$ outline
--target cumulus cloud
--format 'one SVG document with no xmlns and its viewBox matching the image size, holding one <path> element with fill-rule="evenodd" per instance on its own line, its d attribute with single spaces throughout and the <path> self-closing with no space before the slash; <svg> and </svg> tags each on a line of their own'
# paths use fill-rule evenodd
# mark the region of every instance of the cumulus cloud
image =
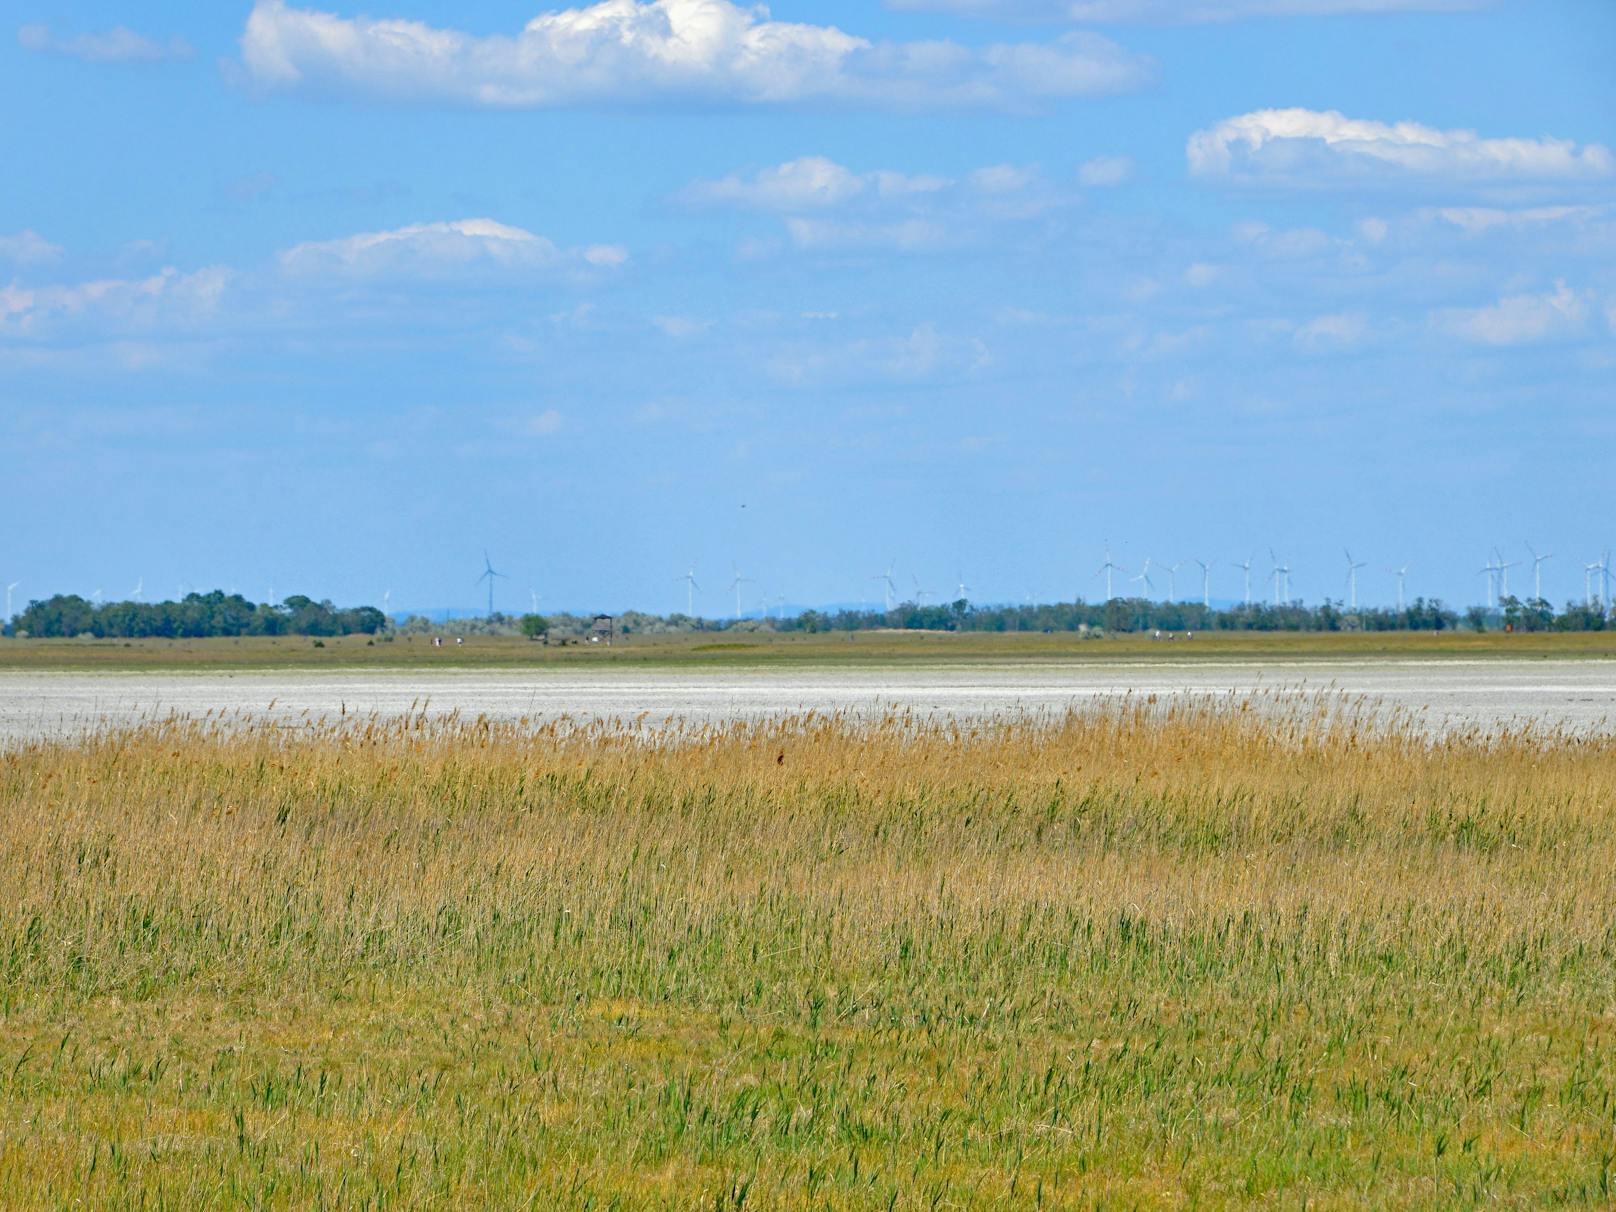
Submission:
<svg viewBox="0 0 1616 1212">
<path fill-rule="evenodd" d="M 686 340 L 705 334 L 712 326 L 712 321 L 679 315 L 659 315 L 652 317 L 652 324 L 667 337 L 676 340 Z"/>
<path fill-rule="evenodd" d="M 1067 200 L 1033 168 L 1006 164 L 980 168 L 960 179 L 883 170 L 858 172 L 823 157 L 807 157 L 764 169 L 691 184 L 679 197 L 689 203 L 731 206 L 779 214 L 790 245 L 803 250 L 873 250 L 917 251 L 949 245 L 986 224 L 1032 219 Z M 778 251 L 780 244 L 750 237 L 742 243 L 743 255 L 758 257 Z"/>
<path fill-rule="evenodd" d="M 1565 205 L 1508 209 L 1484 207 L 1453 207 L 1437 208 L 1421 212 L 1420 217 L 1429 221 L 1436 221 L 1458 229 L 1468 235 L 1479 235 L 1498 230 L 1517 230 L 1563 223 L 1585 223 L 1603 217 L 1607 207 Z"/>
<path fill-rule="evenodd" d="M 440 279 L 499 274 L 565 274 L 617 268 L 629 259 L 626 250 L 611 244 L 564 250 L 542 236 L 485 218 L 411 225 L 393 230 L 358 234 L 338 239 L 301 243 L 279 254 L 282 270 L 292 276 L 376 279 L 391 277 Z"/>
<path fill-rule="evenodd" d="M 1233 230 L 1234 239 L 1268 259 L 1285 261 L 1306 260 L 1324 255 L 1337 249 L 1338 241 L 1319 229 L 1313 228 L 1274 229 L 1264 223 L 1254 221 L 1237 224 Z"/>
<path fill-rule="evenodd" d="M 1321 315 L 1300 326 L 1293 335 L 1293 340 L 1298 347 L 1308 352 L 1327 352 L 1352 348 L 1362 343 L 1369 334 L 1369 319 L 1362 313 L 1353 312 Z"/>
<path fill-rule="evenodd" d="M 1258 111 L 1234 117 L 1191 135 L 1187 145 L 1188 168 L 1197 176 L 1241 182 L 1298 185 L 1416 179 L 1486 183 L 1605 180 L 1616 174 L 1616 158 L 1606 146 L 1552 138 L 1483 138 L 1468 130 L 1441 130 L 1411 122 L 1387 123 L 1349 118 L 1338 112 L 1295 108 Z"/>
<path fill-rule="evenodd" d="M 1461 11 L 1483 7 L 1489 0 L 887 0 L 894 8 L 951 12 L 962 15 L 1021 20 L 1046 21 L 1184 24 L 1230 21 L 1250 18 L 1430 11 Z"/>
<path fill-rule="evenodd" d="M 17 34 L 18 45 L 31 52 L 58 54 L 98 63 L 117 62 L 153 62 L 191 58 L 196 53 L 190 44 L 178 37 L 160 42 L 121 26 L 105 32 L 83 34 L 67 38 L 59 37 L 44 23 L 30 23 L 20 27 Z"/>
<path fill-rule="evenodd" d="M 1513 346 L 1576 336 L 1585 329 L 1591 299 L 1587 293 L 1574 291 L 1563 281 L 1557 281 L 1554 291 L 1541 294 L 1520 294 L 1503 297 L 1496 304 L 1474 309 L 1450 309 L 1436 314 L 1435 321 L 1438 328 L 1467 341 L 1494 346 Z"/>
<path fill-rule="evenodd" d="M 169 267 L 145 279 L 105 279 L 74 285 L 24 286 L 16 283 L 0 288 L 0 335 L 28 338 L 48 336 L 60 324 L 78 320 L 95 320 L 120 330 L 149 328 L 169 323 L 191 323 L 213 314 L 230 281 L 232 272 L 222 267 L 211 267 L 187 275 Z"/>
<path fill-rule="evenodd" d="M 33 230 L 26 229 L 13 235 L 0 236 L 0 259 L 19 265 L 34 265 L 52 262 L 60 257 L 63 251 L 61 247 L 46 240 Z"/>
<path fill-rule="evenodd" d="M 537 414 L 520 419 L 517 427 L 519 432 L 525 436 L 542 438 L 552 436 L 560 432 L 565 423 L 563 415 L 556 408 L 549 408 Z"/>
<path fill-rule="evenodd" d="M 934 324 L 926 321 L 904 334 L 863 338 L 849 342 L 798 345 L 780 352 L 768 363 L 771 374 L 782 382 L 802 386 L 836 382 L 884 381 L 913 382 L 970 375 L 992 363 L 991 351 L 979 338 L 943 332 Z"/>
<path fill-rule="evenodd" d="M 349 18 L 271 0 L 257 0 L 240 41 L 246 78 L 261 88 L 397 101 L 420 101 L 503 108 L 537 108 L 585 104 L 636 105 L 683 99 L 768 105 L 817 102 L 923 108 L 943 106 L 1023 107 L 1053 99 L 1118 92 L 1137 87 L 1150 77 L 1150 65 L 1100 35 L 1074 32 L 1043 43 L 997 44 L 973 49 L 953 42 L 873 42 L 831 26 L 774 21 L 764 5 L 743 6 L 728 0 L 607 0 L 593 5 L 540 13 L 514 35 L 478 36 L 404 19 Z"/>
<path fill-rule="evenodd" d="M 786 219 L 787 233 L 793 245 L 799 249 L 813 251 L 847 251 L 888 249 L 903 252 L 914 252 L 941 247 L 948 242 L 948 229 L 936 221 L 919 218 L 912 218 L 888 222 L 842 222 L 797 216 Z"/>
<path fill-rule="evenodd" d="M 1124 184 L 1131 179 L 1135 167 L 1132 158 L 1125 156 L 1106 156 L 1088 160 L 1078 167 L 1078 181 L 1086 187 L 1093 188 L 1111 187 Z"/>
<path fill-rule="evenodd" d="M 809 156 L 747 174 L 733 174 L 722 179 L 695 183 L 683 192 L 684 200 L 704 204 L 729 204 L 770 211 L 797 212 L 837 207 L 860 197 L 896 198 L 936 192 L 952 184 L 946 178 L 908 175 L 887 170 L 859 174 L 825 157 Z"/>
</svg>

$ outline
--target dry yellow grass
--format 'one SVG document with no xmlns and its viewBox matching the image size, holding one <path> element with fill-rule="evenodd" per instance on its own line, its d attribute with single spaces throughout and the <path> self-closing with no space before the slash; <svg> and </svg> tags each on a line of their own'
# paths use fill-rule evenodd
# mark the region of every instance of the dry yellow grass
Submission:
<svg viewBox="0 0 1616 1212">
<path fill-rule="evenodd" d="M 897 718 L 873 727 L 824 718 L 646 736 L 633 729 L 356 721 L 320 728 L 177 721 L 0 755 L 0 1205 L 18 1206 L 822 1208 L 1544 1205 L 1609 1203 L 1616 1135 L 1616 740 L 1526 733 L 1429 738 L 1340 704 L 1272 697 L 1246 704 L 1131 702 L 1053 722 L 952 729 Z"/>
</svg>

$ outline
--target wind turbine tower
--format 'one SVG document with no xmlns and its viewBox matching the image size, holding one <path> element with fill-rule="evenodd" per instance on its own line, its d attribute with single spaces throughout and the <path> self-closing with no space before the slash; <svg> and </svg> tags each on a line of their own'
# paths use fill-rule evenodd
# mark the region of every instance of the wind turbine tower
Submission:
<svg viewBox="0 0 1616 1212">
<path fill-rule="evenodd" d="M 1500 570 L 1499 565 L 1495 559 L 1490 558 L 1488 563 L 1477 571 L 1477 575 L 1485 575 L 1488 579 L 1488 596 L 1487 605 L 1490 609 L 1496 606 L 1497 598 L 1497 577 Z"/>
<path fill-rule="evenodd" d="M 893 607 L 893 602 L 896 591 L 895 583 L 893 579 L 893 562 L 889 562 L 888 569 L 883 573 L 874 575 L 869 579 L 883 581 L 885 600 L 885 610 L 890 613 Z"/>
<path fill-rule="evenodd" d="M 132 593 L 131 597 L 131 601 L 138 602 L 142 599 L 143 591 L 143 577 L 138 579 L 137 584 Z"/>
<path fill-rule="evenodd" d="M 957 596 L 956 601 L 961 601 L 968 600 L 968 595 L 971 589 L 965 581 L 962 570 L 958 573 Z"/>
<path fill-rule="evenodd" d="M 1517 566 L 1519 562 L 1512 562 L 1506 561 L 1501 552 L 1495 547 L 1493 557 L 1499 570 L 1501 582 L 1500 595 L 1500 601 L 1510 595 L 1508 576 L 1508 569 Z"/>
<path fill-rule="evenodd" d="M 1275 585 L 1275 608 L 1281 607 L 1290 600 L 1289 576 L 1292 570 L 1288 564 L 1280 564 L 1277 555 L 1271 547 L 1270 552 L 1274 566 L 1273 573 Z"/>
<path fill-rule="evenodd" d="M 1169 581 L 1169 602 L 1178 602 L 1176 591 L 1176 573 L 1182 566 L 1182 562 L 1167 566 Z"/>
<path fill-rule="evenodd" d="M 496 579 L 508 577 L 507 575 L 497 571 L 492 566 L 487 550 L 485 548 L 485 572 L 477 579 L 477 583 L 487 582 L 488 587 L 487 610 L 487 617 L 492 619 L 494 612 L 494 591 Z"/>
<path fill-rule="evenodd" d="M 749 583 L 754 583 L 754 579 L 742 575 L 737 567 L 731 587 L 735 594 L 736 601 L 735 612 L 735 621 L 740 621 L 742 617 L 742 585 Z"/>
<path fill-rule="evenodd" d="M 1116 600 L 1113 588 L 1113 574 L 1117 572 L 1127 572 L 1125 568 L 1114 563 L 1109 546 L 1107 545 L 1105 562 L 1098 571 L 1106 576 L 1107 594 L 1107 601 Z"/>
<path fill-rule="evenodd" d="M 14 592 L 20 585 L 21 581 L 13 581 L 6 586 L 5 595 L 5 621 L 9 621 L 13 616 L 13 596 Z"/>
<path fill-rule="evenodd" d="M 1534 596 L 1536 601 L 1542 601 L 1541 567 L 1544 562 L 1553 558 L 1553 553 L 1546 555 L 1538 555 L 1529 543 L 1527 545 L 1528 550 L 1532 557 L 1534 577 Z"/>
<path fill-rule="evenodd" d="M 1249 609 L 1252 605 L 1252 591 L 1251 574 L 1254 561 L 1253 557 L 1249 556 L 1244 562 L 1234 565 L 1242 570 L 1244 577 L 1244 606 Z"/>
<path fill-rule="evenodd" d="M 687 616 L 694 618 L 693 595 L 699 586 L 694 576 L 693 564 L 683 576 L 675 578 L 676 581 L 684 581 L 687 586 Z"/>
<path fill-rule="evenodd" d="M 1355 614 L 1358 608 L 1357 581 L 1357 574 L 1359 570 L 1367 566 L 1364 562 L 1355 562 L 1349 550 L 1345 552 L 1348 564 L 1348 578 L 1350 589 L 1350 608 Z"/>
<path fill-rule="evenodd" d="M 1142 583 L 1144 596 L 1149 599 L 1153 593 L 1154 586 L 1150 576 L 1151 560 L 1147 557 L 1143 563 L 1141 573 L 1134 576 L 1131 580 Z"/>
<path fill-rule="evenodd" d="M 1397 608 L 1400 613 L 1405 609 L 1405 588 L 1409 565 L 1406 564 L 1400 568 L 1386 570 L 1397 578 L 1398 586 Z"/>
<path fill-rule="evenodd" d="M 1193 561 L 1200 567 L 1203 573 L 1203 607 L 1210 610 L 1210 569 L 1212 565 L 1197 558 Z"/>
</svg>

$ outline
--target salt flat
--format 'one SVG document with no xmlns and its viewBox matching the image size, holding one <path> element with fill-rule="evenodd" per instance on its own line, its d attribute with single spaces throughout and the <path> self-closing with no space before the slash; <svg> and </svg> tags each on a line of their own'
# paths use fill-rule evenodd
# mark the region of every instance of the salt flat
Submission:
<svg viewBox="0 0 1616 1212">
<path fill-rule="evenodd" d="M 963 720 L 1065 711 L 1119 695 L 1243 694 L 1279 688 L 1364 697 L 1384 709 L 1416 711 L 1431 730 L 1525 722 L 1586 731 L 1616 729 L 1616 662 L 1589 660 L 1439 660 L 1320 662 L 975 665 L 734 670 L 544 670 L 264 671 L 185 673 L 0 672 L 0 741 L 9 743 L 176 714 L 248 713 L 288 719 L 359 714 L 400 715 L 413 710 L 515 720 L 642 718 L 649 723 L 722 721 L 813 710 L 875 715 L 892 709 Z"/>
</svg>

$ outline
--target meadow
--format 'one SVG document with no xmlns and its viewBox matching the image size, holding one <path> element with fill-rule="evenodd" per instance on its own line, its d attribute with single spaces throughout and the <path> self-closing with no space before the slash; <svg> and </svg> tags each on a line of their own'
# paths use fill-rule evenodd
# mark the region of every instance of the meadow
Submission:
<svg viewBox="0 0 1616 1212">
<path fill-rule="evenodd" d="M 0 754 L 0 1207 L 829 1209 L 1609 1206 L 1616 1192 L 1616 739 L 1535 732 L 1428 734 L 1349 702 L 1275 695 L 1244 703 L 1122 701 L 1057 720 L 956 728 L 897 717 L 872 725 L 825 717 L 648 734 L 623 726 L 358 719 L 311 725 L 175 719 Z"/>
</svg>

